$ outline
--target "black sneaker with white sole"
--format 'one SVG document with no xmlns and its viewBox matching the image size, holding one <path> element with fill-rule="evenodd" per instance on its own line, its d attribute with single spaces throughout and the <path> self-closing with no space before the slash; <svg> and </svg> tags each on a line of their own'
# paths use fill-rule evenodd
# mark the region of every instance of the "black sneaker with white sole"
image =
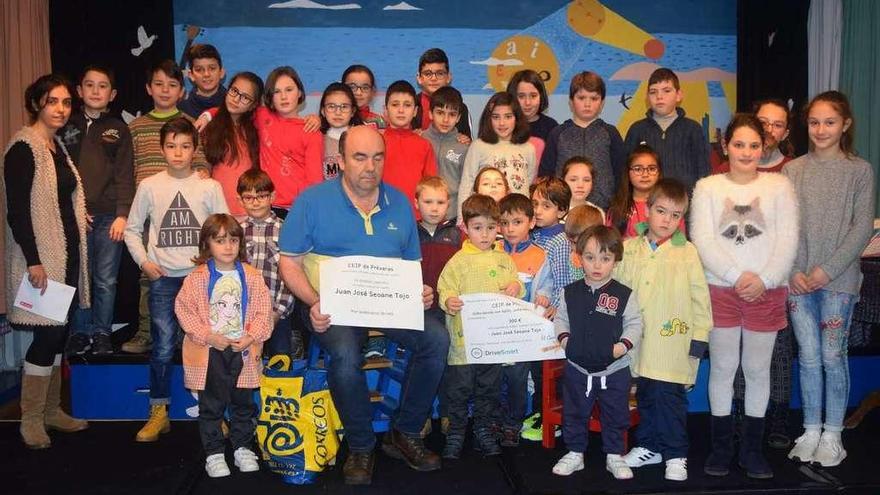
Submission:
<svg viewBox="0 0 880 495">
<path fill-rule="evenodd" d="M 66 353 L 68 356 L 83 355 L 91 349 L 92 344 L 90 336 L 82 333 L 73 333 L 69 338 L 66 349 Z"/>
<path fill-rule="evenodd" d="M 91 353 L 94 355 L 110 355 L 114 352 L 111 340 L 111 336 L 109 334 L 98 332 L 93 335 L 91 347 Z"/>
</svg>

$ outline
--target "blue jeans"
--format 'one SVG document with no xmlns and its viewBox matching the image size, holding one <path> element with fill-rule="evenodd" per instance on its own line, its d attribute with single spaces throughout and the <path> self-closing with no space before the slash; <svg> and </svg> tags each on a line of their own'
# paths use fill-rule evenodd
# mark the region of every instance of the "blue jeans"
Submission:
<svg viewBox="0 0 880 495">
<path fill-rule="evenodd" d="M 518 432 L 522 425 L 525 418 L 529 399 L 527 387 L 528 374 L 532 364 L 531 362 L 521 362 L 506 366 L 501 367 L 502 382 L 506 380 L 507 384 L 507 389 L 506 404 L 502 404 L 501 412 L 502 418 L 500 422 L 502 426 L 507 429 L 516 429 Z"/>
<path fill-rule="evenodd" d="M 121 257 L 123 243 L 110 240 L 109 235 L 110 226 L 117 217 L 113 214 L 103 214 L 94 216 L 91 231 L 87 233 L 87 243 L 89 266 L 91 277 L 91 309 L 76 309 L 73 320 L 73 327 L 75 332 L 90 335 L 98 332 L 110 335 L 113 321 L 117 279 Z"/>
<path fill-rule="evenodd" d="M 150 405 L 170 403 L 172 361 L 180 332 L 180 327 L 175 312 L 175 300 L 185 277 L 163 277 L 150 282 L 148 303 L 151 317 L 150 328 L 152 340 L 152 351 L 150 361 Z"/>
<path fill-rule="evenodd" d="M 369 400 L 369 392 L 364 372 L 361 368 L 364 360 L 362 350 L 368 335 L 368 328 L 332 325 L 323 333 L 314 332 L 309 318 L 306 313 L 305 319 L 307 326 L 320 345 L 330 356 L 328 379 L 330 391 L 343 423 L 350 450 L 354 452 L 369 452 L 374 449 L 376 438 L 372 427 L 373 407 Z M 402 433 L 411 436 L 418 436 L 431 410 L 446 364 L 449 341 L 448 333 L 443 323 L 426 313 L 424 331 L 393 329 L 382 329 L 386 337 L 399 344 L 411 353 L 404 381 L 401 385 L 398 410 L 393 421 L 393 427 Z"/>
<path fill-rule="evenodd" d="M 850 383 L 848 363 L 848 334 L 853 308 L 858 296 L 845 293 L 821 289 L 807 294 L 789 296 L 789 306 L 791 321 L 799 348 L 799 363 L 800 383 L 805 427 L 819 428 L 822 424 L 823 386 L 823 368 L 824 372 L 825 406 L 825 419 L 824 428 L 829 431 L 841 431 L 847 406 Z"/>
</svg>

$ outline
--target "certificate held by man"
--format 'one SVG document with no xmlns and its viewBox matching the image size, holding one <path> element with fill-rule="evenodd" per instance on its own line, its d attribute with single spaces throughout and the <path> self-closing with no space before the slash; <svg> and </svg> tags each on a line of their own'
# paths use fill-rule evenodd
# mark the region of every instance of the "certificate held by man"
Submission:
<svg viewBox="0 0 880 495">
<path fill-rule="evenodd" d="M 461 312 L 465 350 L 468 364 L 487 364 L 561 359 L 565 357 L 564 351 L 558 344 L 552 322 L 543 317 L 544 308 L 536 308 L 534 304 L 501 294 L 480 293 L 460 296 L 464 303 Z"/>
<path fill-rule="evenodd" d="M 346 256 L 322 260 L 320 266 L 320 290 L 321 312 L 330 315 L 332 324 L 348 326 L 424 330 L 424 307 L 422 297 L 423 289 L 420 262 L 368 256 Z"/>
</svg>

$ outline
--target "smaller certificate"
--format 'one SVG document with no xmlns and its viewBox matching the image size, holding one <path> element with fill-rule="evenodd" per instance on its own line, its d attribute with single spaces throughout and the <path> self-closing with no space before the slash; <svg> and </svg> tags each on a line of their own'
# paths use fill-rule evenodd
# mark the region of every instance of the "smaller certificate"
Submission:
<svg viewBox="0 0 880 495">
<path fill-rule="evenodd" d="M 29 281 L 27 272 L 22 277 L 13 305 L 42 317 L 64 324 L 67 322 L 68 309 L 75 294 L 76 288 L 49 279 L 45 294 L 41 294 L 41 289 L 35 289 Z"/>
<path fill-rule="evenodd" d="M 421 267 L 419 262 L 390 258 L 363 256 L 347 256 L 323 260 L 320 265 L 320 292 L 321 312 L 330 315 L 332 325 L 339 325 L 378 328 L 394 328 L 424 331 L 424 308 L 422 297 Z"/>
<path fill-rule="evenodd" d="M 485 364 L 536 361 L 565 358 L 564 350 L 559 346 L 555 336 L 553 323 L 542 316 L 544 309 L 528 302 L 501 294 L 481 293 L 460 296 L 464 304 L 461 311 L 466 356 L 468 364 Z"/>
</svg>

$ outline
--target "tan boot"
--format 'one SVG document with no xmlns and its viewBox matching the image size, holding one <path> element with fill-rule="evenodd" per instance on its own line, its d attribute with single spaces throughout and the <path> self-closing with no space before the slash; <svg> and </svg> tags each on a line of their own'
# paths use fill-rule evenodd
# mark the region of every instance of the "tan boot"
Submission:
<svg viewBox="0 0 880 495">
<path fill-rule="evenodd" d="M 44 413 L 46 405 L 46 398 L 51 376 L 43 376 L 28 374 L 22 374 L 20 406 L 22 414 L 21 416 L 20 433 L 26 446 L 32 449 L 44 449 L 50 447 L 51 443 L 44 426 Z"/>
<path fill-rule="evenodd" d="M 158 440 L 160 434 L 170 432 L 170 422 L 167 413 L 166 406 L 162 404 L 151 405 L 150 417 L 147 422 L 136 435 L 136 442 L 154 442 Z"/>
<path fill-rule="evenodd" d="M 144 332 L 140 330 L 128 341 L 122 344 L 121 349 L 124 352 L 134 354 L 142 354 L 150 352 L 152 347 L 152 341 L 149 332 Z"/>
<path fill-rule="evenodd" d="M 45 425 L 47 429 L 70 433 L 84 430 L 88 428 L 88 422 L 84 420 L 74 418 L 65 413 L 60 407 L 62 379 L 61 375 L 60 366 L 54 366 L 50 378 L 45 409 Z"/>
</svg>

